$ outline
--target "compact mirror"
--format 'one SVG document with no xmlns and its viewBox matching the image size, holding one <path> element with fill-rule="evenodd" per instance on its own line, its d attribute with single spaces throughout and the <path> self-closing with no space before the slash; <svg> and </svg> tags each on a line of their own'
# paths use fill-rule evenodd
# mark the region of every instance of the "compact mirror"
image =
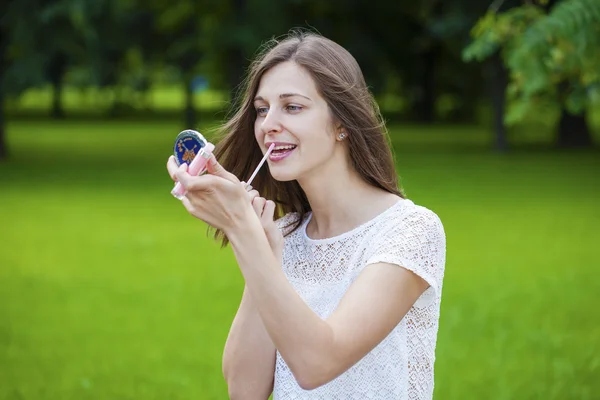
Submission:
<svg viewBox="0 0 600 400">
<path fill-rule="evenodd" d="M 197 131 L 188 129 L 181 132 L 176 136 L 174 147 L 174 155 L 178 165 L 185 163 L 189 166 L 201 149 L 207 146 L 208 141 Z"/>
</svg>

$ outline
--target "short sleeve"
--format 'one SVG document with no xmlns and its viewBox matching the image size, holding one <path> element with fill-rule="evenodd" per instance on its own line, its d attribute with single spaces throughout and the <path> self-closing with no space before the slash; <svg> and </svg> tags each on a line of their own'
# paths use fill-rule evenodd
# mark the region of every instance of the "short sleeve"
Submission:
<svg viewBox="0 0 600 400">
<path fill-rule="evenodd" d="M 411 271 L 426 281 L 433 290 L 436 298 L 441 297 L 442 285 L 445 267 L 446 251 L 446 239 L 444 229 L 441 221 L 435 213 L 424 207 L 416 206 L 410 210 L 388 221 L 378 236 L 372 241 L 366 265 L 383 262 L 397 265 Z"/>
</svg>

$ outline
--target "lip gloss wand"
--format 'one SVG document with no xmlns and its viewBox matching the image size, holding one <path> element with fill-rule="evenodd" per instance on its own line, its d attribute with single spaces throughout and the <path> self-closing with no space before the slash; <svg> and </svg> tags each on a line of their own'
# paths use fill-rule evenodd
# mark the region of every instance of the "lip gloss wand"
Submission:
<svg viewBox="0 0 600 400">
<path fill-rule="evenodd" d="M 244 183 L 246 190 L 248 191 L 252 189 L 251 183 L 256 176 L 258 172 L 275 147 L 275 143 L 272 143 L 260 162 L 249 179 L 248 182 Z"/>
</svg>

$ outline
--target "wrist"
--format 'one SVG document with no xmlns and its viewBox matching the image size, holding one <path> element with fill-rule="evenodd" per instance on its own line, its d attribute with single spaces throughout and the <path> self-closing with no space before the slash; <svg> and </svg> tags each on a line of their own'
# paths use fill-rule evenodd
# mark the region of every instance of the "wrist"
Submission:
<svg viewBox="0 0 600 400">
<path fill-rule="evenodd" d="M 247 237 L 263 230 L 259 218 L 249 204 L 248 207 L 245 207 L 240 217 L 236 219 L 232 225 L 226 229 L 224 229 L 224 232 L 230 242 L 233 244 L 241 238 Z"/>
</svg>

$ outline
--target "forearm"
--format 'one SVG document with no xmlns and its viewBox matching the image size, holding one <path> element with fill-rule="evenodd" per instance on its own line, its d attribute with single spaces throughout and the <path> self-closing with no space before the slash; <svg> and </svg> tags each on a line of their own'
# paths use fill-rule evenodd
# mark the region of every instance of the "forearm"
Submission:
<svg viewBox="0 0 600 400">
<path fill-rule="evenodd" d="M 272 392 L 275 363 L 275 348 L 250 297 L 246 287 L 237 313 L 232 324 L 225 346 L 223 354 L 223 374 L 228 386 L 230 398 L 257 399 L 267 399 Z"/>
<path fill-rule="evenodd" d="M 259 221 L 249 217 L 243 226 L 228 233 L 228 237 L 249 290 L 252 299 L 273 342 L 298 380 L 312 380 L 310 374 L 317 373 L 331 361 L 334 341 L 333 332 L 328 324 L 316 315 L 299 296 L 283 274 L 280 263 L 273 254 Z"/>
</svg>

